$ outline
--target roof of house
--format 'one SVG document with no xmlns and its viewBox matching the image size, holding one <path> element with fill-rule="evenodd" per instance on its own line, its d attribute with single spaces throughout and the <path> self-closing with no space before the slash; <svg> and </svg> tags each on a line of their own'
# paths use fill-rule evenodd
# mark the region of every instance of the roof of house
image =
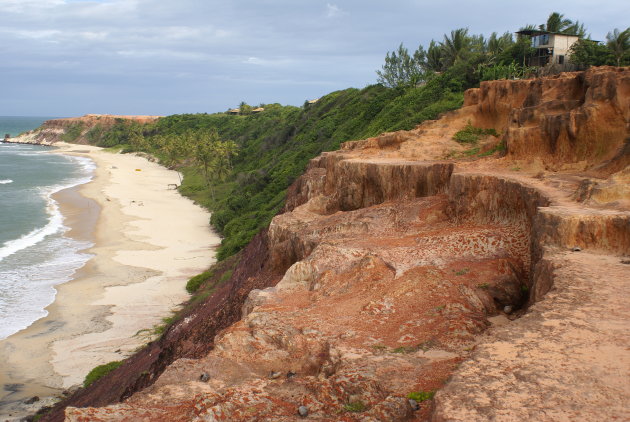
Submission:
<svg viewBox="0 0 630 422">
<path fill-rule="evenodd" d="M 546 31 L 544 30 L 530 29 L 523 29 L 525 30 L 516 31 L 515 33 L 517 34 L 531 36 L 547 34 L 560 35 L 567 36 L 580 37 L 577 35 L 567 34 L 563 33 Z"/>
</svg>

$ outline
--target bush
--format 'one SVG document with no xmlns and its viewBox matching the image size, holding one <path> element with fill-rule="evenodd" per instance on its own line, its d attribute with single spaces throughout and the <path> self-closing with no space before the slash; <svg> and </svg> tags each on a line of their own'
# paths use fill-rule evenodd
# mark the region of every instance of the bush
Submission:
<svg viewBox="0 0 630 422">
<path fill-rule="evenodd" d="M 214 275 L 214 270 L 208 270 L 191 278 L 190 278 L 186 285 L 186 289 L 190 294 L 194 293 L 198 290 L 202 283 L 203 283 Z"/>
<path fill-rule="evenodd" d="M 412 392 L 407 395 L 407 398 L 414 400 L 419 403 L 427 400 L 431 400 L 434 396 L 435 395 L 435 391 L 424 391 L 422 392 Z"/>
<path fill-rule="evenodd" d="M 349 412 L 362 412 L 366 410 L 366 405 L 361 401 L 357 401 L 355 402 L 349 403 L 344 405 L 344 409 Z"/>
<path fill-rule="evenodd" d="M 98 366 L 94 368 L 87 374 L 83 383 L 83 387 L 87 387 L 96 381 L 109 373 L 122 365 L 124 363 L 121 361 L 113 361 L 106 364 Z"/>
<path fill-rule="evenodd" d="M 479 128 L 475 127 L 469 122 L 465 128 L 455 133 L 453 137 L 454 140 L 460 143 L 476 143 L 481 137 L 490 135 L 496 137 L 500 136 L 499 135 L 494 128 L 487 129 Z"/>
<path fill-rule="evenodd" d="M 64 134 L 61 136 L 62 141 L 71 143 L 77 140 L 81 134 L 83 130 L 83 122 L 79 122 L 71 125 L 66 129 Z"/>
</svg>

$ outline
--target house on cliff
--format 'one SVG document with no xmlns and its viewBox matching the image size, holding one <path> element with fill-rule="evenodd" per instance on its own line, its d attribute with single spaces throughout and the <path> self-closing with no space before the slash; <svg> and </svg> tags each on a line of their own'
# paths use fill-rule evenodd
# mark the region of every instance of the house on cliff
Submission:
<svg viewBox="0 0 630 422">
<path fill-rule="evenodd" d="M 517 35 L 530 37 L 532 42 L 532 46 L 535 50 L 534 54 L 528 58 L 528 65 L 542 67 L 549 65 L 557 65 L 564 66 L 567 62 L 567 57 L 570 53 L 570 49 L 580 38 L 576 35 L 570 35 L 550 32 L 542 30 L 528 29 L 515 32 Z"/>
</svg>

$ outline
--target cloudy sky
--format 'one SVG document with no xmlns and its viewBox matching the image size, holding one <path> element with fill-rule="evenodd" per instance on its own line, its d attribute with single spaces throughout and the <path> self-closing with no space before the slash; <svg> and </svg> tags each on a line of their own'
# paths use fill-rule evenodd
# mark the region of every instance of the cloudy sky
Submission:
<svg viewBox="0 0 630 422">
<path fill-rule="evenodd" d="M 72 116 L 90 113 L 167 115 L 178 113 L 223 111 L 244 101 L 253 105 L 276 102 L 297 105 L 332 91 L 349 87 L 361 88 L 374 82 L 386 52 L 395 49 L 400 42 L 413 49 L 456 28 L 468 27 L 473 34 L 512 31 L 527 23 L 540 24 L 554 11 L 584 23 L 594 39 L 604 40 L 606 33 L 614 28 L 625 29 L 630 23 L 630 2 L 626 0 L 501 1 L 347 0 L 0 0 L 0 97 L 0 115 Z"/>
</svg>

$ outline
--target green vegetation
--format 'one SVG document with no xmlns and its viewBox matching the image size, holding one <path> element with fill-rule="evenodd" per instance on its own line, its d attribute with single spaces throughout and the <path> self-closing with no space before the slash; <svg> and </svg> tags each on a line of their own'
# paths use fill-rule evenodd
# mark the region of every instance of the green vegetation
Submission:
<svg viewBox="0 0 630 422">
<path fill-rule="evenodd" d="M 489 288 L 489 283 L 481 283 L 477 285 L 478 288 L 483 289 L 485 290 Z"/>
<path fill-rule="evenodd" d="M 457 276 L 465 275 L 466 274 L 470 271 L 469 268 L 463 268 L 463 269 L 456 271 L 455 274 Z"/>
<path fill-rule="evenodd" d="M 622 31 L 615 29 L 607 34 L 605 43 L 601 42 L 593 41 L 589 39 L 581 39 L 572 46 L 570 50 L 570 55 L 571 61 L 581 67 L 609 65 L 624 66 L 630 65 L 630 28 L 625 29 L 627 30 Z"/>
<path fill-rule="evenodd" d="M 283 206 L 287 188 L 304 170 L 309 160 L 322 152 L 338 149 L 341 142 L 374 136 L 387 131 L 411 129 L 424 120 L 437 118 L 440 113 L 460 107 L 463 101 L 463 90 L 469 87 L 467 81 L 455 72 L 444 72 L 422 86 L 401 90 L 374 85 L 361 89 L 352 88 L 331 93 L 306 107 L 283 106 L 276 104 L 264 104 L 264 112 L 244 115 L 212 114 L 189 114 L 168 116 L 145 126 L 118 120 L 110 130 L 89 132 L 88 138 L 99 146 L 110 147 L 119 146 L 124 152 L 145 151 L 159 158 L 163 164 L 179 170 L 185 175 L 179 191 L 212 211 L 211 223 L 224 237 L 217 254 L 219 260 L 223 260 L 241 250 L 259 230 L 267 226 L 273 217 Z M 195 281 L 189 286 L 194 289 Z"/>
<path fill-rule="evenodd" d="M 62 141 L 71 143 L 77 140 L 82 133 L 84 125 L 82 121 L 71 125 L 66 129 L 64 134 L 61 136 Z"/>
<path fill-rule="evenodd" d="M 475 143 L 483 137 L 486 136 L 491 136 L 498 137 L 499 135 L 494 128 L 486 129 L 480 128 L 472 126 L 469 121 L 465 128 L 455 133 L 453 139 L 461 143 Z"/>
<path fill-rule="evenodd" d="M 435 393 L 435 391 L 424 391 L 420 392 L 412 392 L 407 395 L 407 398 L 414 400 L 419 403 L 424 402 L 422 401 L 430 400 L 434 397 Z"/>
<path fill-rule="evenodd" d="M 461 28 L 444 35 L 441 41 L 432 41 L 426 48 L 419 46 L 412 54 L 401 44 L 396 51 L 387 54 L 383 68 L 377 72 L 379 84 L 360 89 L 351 88 L 331 93 L 301 107 L 261 104 L 265 111 L 254 113 L 253 107 L 241 102 L 239 114 L 186 114 L 169 116 L 144 125 L 120 119 L 107 129 L 98 124 L 83 135 L 90 143 L 105 147 L 119 147 L 122 152 L 143 151 L 157 157 L 162 164 L 178 170 L 184 177 L 179 188 L 180 192 L 212 211 L 211 223 L 223 237 L 217 256 L 218 260 L 224 260 L 241 250 L 283 207 L 287 189 L 304 170 L 309 161 L 322 152 L 338 149 L 342 142 L 372 137 L 384 132 L 411 129 L 423 121 L 437 118 L 441 113 L 461 107 L 463 92 L 487 79 L 523 77 L 531 71 L 524 66 L 524 58 L 533 51 L 528 37 L 514 39 L 511 33 L 492 34 L 488 37 L 470 34 L 466 28 Z M 474 144 L 480 136 L 497 134 L 490 129 L 481 129 L 470 126 L 455 136 L 459 142 Z M 562 31 L 582 31 L 584 26 L 555 14 L 544 24 L 545 28 L 558 26 Z M 475 148 L 463 154 L 467 156 L 485 156 L 506 148 L 503 143 L 491 150 L 481 153 Z M 190 281 L 189 291 L 195 291 L 200 280 Z M 73 138 L 79 129 L 71 129 L 68 136 Z"/>
<path fill-rule="evenodd" d="M 219 281 L 219 283 L 223 283 L 229 280 L 231 277 L 233 273 L 233 271 L 231 270 L 227 270 L 229 271 L 224 272 L 220 278 Z"/>
<path fill-rule="evenodd" d="M 366 406 L 362 401 L 357 401 L 349 403 L 348 403 L 344 405 L 344 409 L 349 412 L 361 412 L 365 411 L 367 407 Z"/>
<path fill-rule="evenodd" d="M 87 387 L 91 384 L 109 373 L 117 368 L 124 363 L 121 361 L 113 361 L 106 364 L 98 366 L 94 368 L 87 374 L 83 383 L 83 387 Z"/>
<path fill-rule="evenodd" d="M 201 284 L 214 275 L 214 270 L 210 269 L 208 270 L 191 278 L 190 278 L 186 285 L 186 290 L 191 294 L 196 292 L 199 288 Z"/>
</svg>

